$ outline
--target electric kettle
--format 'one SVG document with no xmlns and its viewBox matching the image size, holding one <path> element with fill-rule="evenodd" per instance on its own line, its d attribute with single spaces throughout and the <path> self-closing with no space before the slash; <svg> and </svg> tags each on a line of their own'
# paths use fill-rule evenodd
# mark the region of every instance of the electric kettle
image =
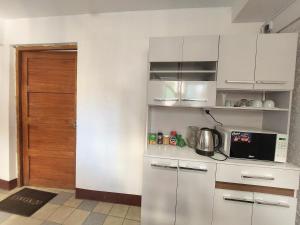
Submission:
<svg viewBox="0 0 300 225">
<path fill-rule="evenodd" d="M 217 150 L 221 147 L 222 143 L 222 138 L 220 132 L 216 131 L 218 130 L 207 128 L 202 128 L 198 131 L 197 136 L 197 138 L 196 153 L 206 156 L 213 156 L 215 151 L 216 150 Z"/>
</svg>

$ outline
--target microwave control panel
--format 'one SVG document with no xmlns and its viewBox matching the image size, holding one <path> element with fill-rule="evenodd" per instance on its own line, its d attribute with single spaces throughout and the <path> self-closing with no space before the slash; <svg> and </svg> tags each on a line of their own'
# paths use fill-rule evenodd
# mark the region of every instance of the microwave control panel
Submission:
<svg viewBox="0 0 300 225">
<path fill-rule="evenodd" d="M 285 134 L 277 134 L 276 147 L 275 156 L 275 160 L 273 161 L 280 162 L 286 162 L 287 158 L 288 140 L 288 136 Z"/>
</svg>

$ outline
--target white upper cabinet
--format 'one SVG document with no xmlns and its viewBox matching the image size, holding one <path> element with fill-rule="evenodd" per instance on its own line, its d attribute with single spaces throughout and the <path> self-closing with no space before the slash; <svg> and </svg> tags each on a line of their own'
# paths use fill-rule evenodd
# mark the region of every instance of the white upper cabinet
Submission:
<svg viewBox="0 0 300 225">
<path fill-rule="evenodd" d="M 182 61 L 182 53 L 183 41 L 183 37 L 159 37 L 157 38 L 150 38 L 149 47 L 149 62 L 178 62 Z"/>
<path fill-rule="evenodd" d="M 255 60 L 256 50 L 256 43 L 257 35 L 220 35 L 219 54 L 218 72 L 217 81 L 217 88 L 224 89 L 253 89 L 254 83 Z"/>
<path fill-rule="evenodd" d="M 288 90 L 293 89 L 294 85 L 295 67 L 296 63 L 297 43 L 298 35 L 294 33 L 284 33 L 280 34 L 262 34 L 258 35 L 256 64 L 255 77 L 256 82 L 255 89 L 284 89 Z"/>
<path fill-rule="evenodd" d="M 218 59 L 218 53 L 219 35 L 208 35 L 206 36 L 200 36 L 184 37 L 183 44 L 183 61 L 217 61 Z"/>
</svg>

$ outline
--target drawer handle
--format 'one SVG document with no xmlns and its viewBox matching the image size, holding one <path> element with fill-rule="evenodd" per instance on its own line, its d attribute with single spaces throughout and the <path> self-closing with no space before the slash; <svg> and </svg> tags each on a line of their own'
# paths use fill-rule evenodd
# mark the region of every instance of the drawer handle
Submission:
<svg viewBox="0 0 300 225">
<path fill-rule="evenodd" d="M 285 84 L 288 82 L 286 81 L 273 81 L 269 80 L 271 81 L 261 80 L 256 81 L 257 84 Z"/>
<path fill-rule="evenodd" d="M 255 81 L 249 81 L 235 80 L 227 80 L 224 82 L 229 83 L 233 83 L 240 84 L 238 83 L 243 84 L 255 84 Z"/>
<path fill-rule="evenodd" d="M 185 98 L 181 98 L 181 101 L 188 101 L 201 102 L 208 102 L 208 99 L 199 99 Z"/>
<path fill-rule="evenodd" d="M 274 206 L 288 208 L 290 208 L 290 205 L 288 203 L 284 202 L 275 202 L 267 201 L 259 199 L 255 199 L 254 203 L 255 202 L 257 204 L 263 205 Z"/>
<path fill-rule="evenodd" d="M 274 177 L 266 176 L 252 175 L 242 175 L 241 177 L 244 179 L 253 179 L 268 180 L 275 180 L 275 179 Z"/>
<path fill-rule="evenodd" d="M 168 101 L 179 101 L 179 99 L 177 98 L 154 98 L 154 101 L 161 101 L 159 102 Z"/>
<path fill-rule="evenodd" d="M 177 169 L 177 166 L 168 165 L 166 164 L 162 164 L 152 163 L 151 166 L 154 167 L 162 168 L 171 169 Z"/>
<path fill-rule="evenodd" d="M 246 203 L 253 204 L 254 202 L 255 201 L 246 198 L 242 198 L 234 197 L 223 196 L 223 199 L 227 201 L 241 202 Z"/>
<path fill-rule="evenodd" d="M 180 166 L 179 169 L 184 170 L 197 171 L 204 172 L 208 172 L 208 170 L 204 168 L 203 169 L 201 168 L 196 168 L 184 167 Z"/>
</svg>

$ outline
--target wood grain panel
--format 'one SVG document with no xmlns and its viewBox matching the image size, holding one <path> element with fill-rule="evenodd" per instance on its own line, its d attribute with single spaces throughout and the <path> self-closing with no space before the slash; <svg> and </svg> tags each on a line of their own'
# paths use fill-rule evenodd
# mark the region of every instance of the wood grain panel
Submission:
<svg viewBox="0 0 300 225">
<path fill-rule="evenodd" d="M 28 115 L 31 120 L 41 120 L 48 123 L 55 122 L 63 122 L 67 123 L 74 124 L 75 112 L 75 98 L 74 94 L 47 93 L 28 93 L 28 102 L 29 106 L 28 111 Z"/>
<path fill-rule="evenodd" d="M 63 154 L 61 152 L 74 152 L 75 144 L 75 130 L 73 126 L 65 126 L 61 124 L 44 124 L 41 123 L 37 124 L 30 124 L 28 128 L 29 149 L 39 149 L 43 155 L 44 150 L 56 152 L 60 152 L 59 154 Z"/>
<path fill-rule="evenodd" d="M 70 159 L 50 157 L 30 156 L 29 164 L 30 174 L 30 183 L 39 186 L 55 187 L 62 188 L 74 188 L 75 184 L 75 177 L 74 179 L 75 168 L 74 163 L 72 158 Z"/>
<path fill-rule="evenodd" d="M 288 189 L 278 188 L 262 186 L 250 185 L 233 183 L 221 182 L 216 182 L 215 187 L 215 188 L 220 189 L 235 190 L 240 191 L 251 192 L 264 193 L 278 195 L 288 196 L 293 197 L 294 195 L 294 190 Z"/>
<path fill-rule="evenodd" d="M 63 52 L 61 53 L 57 53 L 58 55 L 53 56 L 53 54 L 43 53 L 43 55 L 39 54 L 39 57 L 31 57 L 27 58 L 28 62 L 28 69 L 27 71 L 29 92 L 35 92 L 70 93 L 75 93 L 75 77 L 76 67 L 74 67 L 75 58 L 72 59 L 73 53 L 67 53 Z M 61 57 L 59 54 L 61 54 L 66 57 Z M 36 53 L 27 53 L 30 54 L 38 54 Z"/>
</svg>

